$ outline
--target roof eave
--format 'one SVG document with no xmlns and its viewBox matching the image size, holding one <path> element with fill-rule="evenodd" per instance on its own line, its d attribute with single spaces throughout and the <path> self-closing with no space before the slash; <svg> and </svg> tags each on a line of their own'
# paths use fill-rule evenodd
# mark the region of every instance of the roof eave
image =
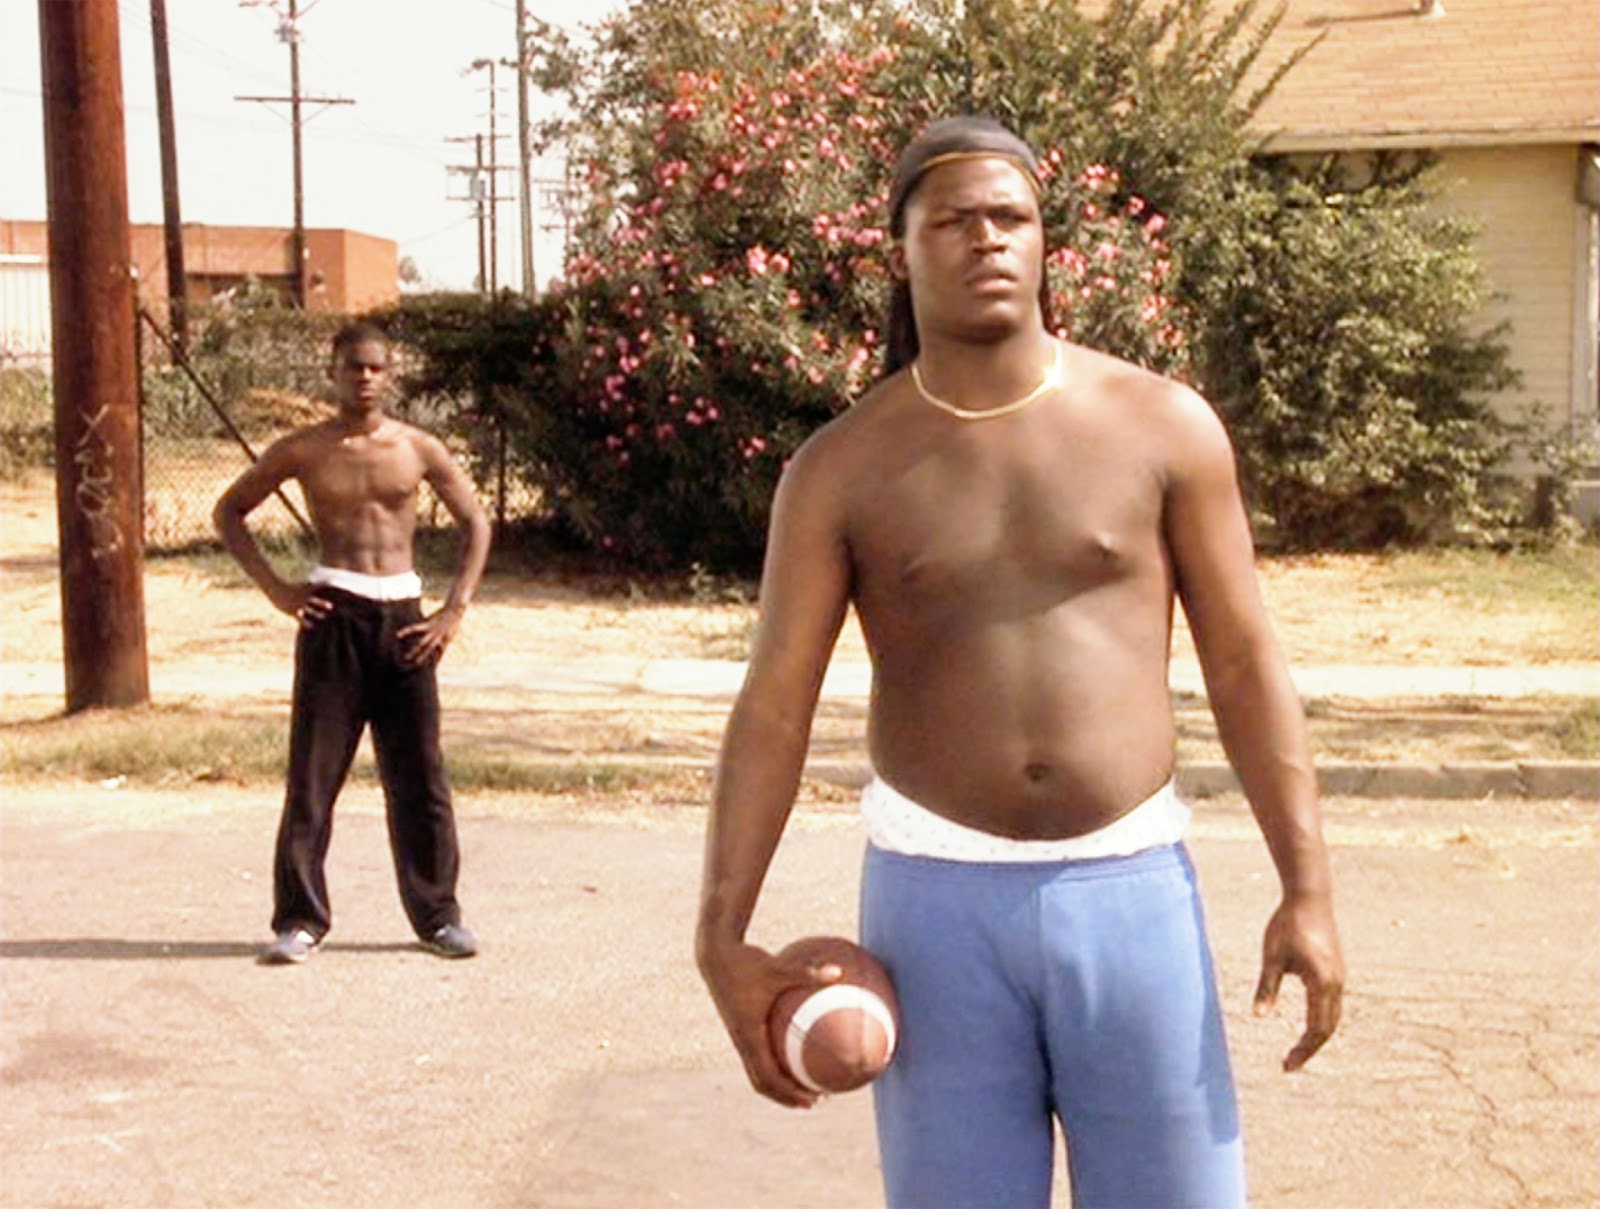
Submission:
<svg viewBox="0 0 1600 1209">
<path fill-rule="evenodd" d="M 1393 130 L 1305 129 L 1271 131 L 1262 135 L 1260 150 L 1267 154 L 1285 154 L 1309 152 L 1470 148 L 1514 145 L 1572 145 L 1600 142 L 1600 121 L 1588 123 L 1540 128 L 1519 127 L 1471 129 L 1397 129 Z"/>
</svg>

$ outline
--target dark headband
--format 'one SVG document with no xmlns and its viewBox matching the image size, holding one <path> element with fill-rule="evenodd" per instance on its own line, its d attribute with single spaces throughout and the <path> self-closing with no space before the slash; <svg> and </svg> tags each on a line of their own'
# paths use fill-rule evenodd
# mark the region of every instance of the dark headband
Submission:
<svg viewBox="0 0 1600 1209">
<path fill-rule="evenodd" d="M 1003 158 L 1018 168 L 1036 191 L 1040 189 L 1036 158 L 1025 142 L 1000 123 L 988 118 L 962 116 L 939 120 L 928 125 L 906 146 L 898 161 L 889 199 L 890 232 L 897 236 L 903 232 L 905 209 L 916 187 L 927 173 L 940 164 L 971 158 Z"/>
</svg>

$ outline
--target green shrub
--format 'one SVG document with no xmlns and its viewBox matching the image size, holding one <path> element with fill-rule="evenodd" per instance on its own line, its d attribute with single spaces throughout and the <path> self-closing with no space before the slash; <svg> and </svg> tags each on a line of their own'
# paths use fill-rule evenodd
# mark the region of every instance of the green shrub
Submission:
<svg viewBox="0 0 1600 1209">
<path fill-rule="evenodd" d="M 1232 270 L 1195 285 L 1206 321 L 1201 343 L 1203 380 L 1234 434 L 1247 490 L 1278 545 L 1319 548 L 1380 546 L 1398 541 L 1497 538 L 1515 518 L 1518 505 L 1501 474 L 1514 434 L 1489 408 L 1488 395 L 1514 384 L 1501 330 L 1474 336 L 1468 324 L 1486 299 L 1467 224 L 1430 213 L 1425 163 L 1378 158 L 1365 180 L 1354 180 L 1349 166 L 1333 158 L 1298 171 L 1285 164 L 1263 166 L 1255 193 L 1235 210 L 1237 243 Z"/>
</svg>

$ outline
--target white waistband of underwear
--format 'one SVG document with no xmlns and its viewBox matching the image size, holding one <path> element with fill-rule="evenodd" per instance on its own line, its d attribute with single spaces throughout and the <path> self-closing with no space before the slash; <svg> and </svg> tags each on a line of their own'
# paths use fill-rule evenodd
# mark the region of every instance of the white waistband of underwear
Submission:
<svg viewBox="0 0 1600 1209">
<path fill-rule="evenodd" d="M 1052 840 L 1021 840 L 982 831 L 945 819 L 899 793 L 880 778 L 874 777 L 861 793 L 861 811 L 869 840 L 881 849 L 900 854 L 975 863 L 1087 860 L 1126 855 L 1182 841 L 1192 812 L 1179 798 L 1171 781 L 1131 811 L 1103 827 L 1084 835 Z"/>
<path fill-rule="evenodd" d="M 419 598 L 423 592 L 421 578 L 414 570 L 388 575 L 377 575 L 318 565 L 308 574 L 308 582 L 313 585 L 332 587 L 376 602 L 395 602 Z"/>
</svg>

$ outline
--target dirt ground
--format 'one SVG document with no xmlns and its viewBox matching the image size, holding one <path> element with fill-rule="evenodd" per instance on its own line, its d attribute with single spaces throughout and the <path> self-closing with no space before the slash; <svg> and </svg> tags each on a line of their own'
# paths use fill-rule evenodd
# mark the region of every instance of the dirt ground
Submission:
<svg viewBox="0 0 1600 1209">
<path fill-rule="evenodd" d="M 560 578 L 491 573 L 446 664 L 446 740 L 454 757 L 551 765 L 669 763 L 703 767 L 718 743 L 727 700 L 618 693 L 614 685 L 648 661 L 741 659 L 754 621 L 754 606 L 725 584 L 668 599 L 638 591 L 596 595 Z M 1262 587 L 1291 663 L 1299 665 L 1398 663 L 1421 667 L 1460 663 L 1485 667 L 1593 659 L 1593 641 L 1566 613 L 1529 608 L 1525 602 L 1484 599 L 1466 608 L 1442 587 L 1390 593 L 1376 558 L 1342 557 L 1262 561 Z M 292 627 L 224 559 L 151 559 L 144 580 L 148 652 L 154 700 L 211 714 L 280 716 L 287 692 Z M 1561 743 L 1564 702 L 1391 700 L 1381 705 L 1328 698 L 1311 708 L 1313 744 L 1318 761 L 1427 759 L 1460 762 L 1572 758 Z M 60 595 L 56 576 L 54 503 L 49 479 L 0 484 L 0 594 L 8 619 L 0 632 L 0 664 L 7 668 L 0 722 L 43 719 L 60 712 Z M 860 702 L 824 703 L 812 747 L 821 760 L 859 751 L 862 716 Z M 1177 700 L 1180 759 L 1220 760 L 1214 727 L 1201 699 Z M 591 693 L 572 683 L 557 695 L 517 691 L 511 674 L 577 666 L 603 672 Z M 835 662 L 860 664 L 866 655 L 853 617 L 840 639 Z M 1174 642 L 1174 662 L 1194 661 L 1180 614 Z"/>
<path fill-rule="evenodd" d="M 1287 656 L 1294 665 L 1394 663 L 1485 666 L 1594 659 L 1594 633 L 1574 627 L 1569 617 L 1534 609 L 1517 600 L 1477 600 L 1464 609 L 1441 587 L 1398 595 L 1383 591 L 1380 559 L 1369 556 L 1312 556 L 1263 560 L 1259 571 L 1263 594 Z M 621 594 L 601 599 L 557 580 L 491 574 L 453 655 L 468 659 L 511 648 L 530 659 L 568 660 L 649 652 L 652 658 L 738 658 L 754 616 L 753 604 L 715 600 L 666 601 Z M 222 675 L 236 659 L 282 659 L 283 635 L 271 610 L 249 583 L 217 562 L 208 573 L 182 560 L 154 560 L 147 563 L 146 601 L 151 661 L 156 664 L 193 655 L 223 656 Z M 59 602 L 54 570 L 55 516 L 51 482 L 38 476 L 0 485 L 0 545 L 9 622 L 0 636 L 0 659 L 59 645 Z M 840 658 L 863 659 L 864 649 L 852 617 L 839 641 Z M 1175 659 L 1193 654 L 1180 614 L 1174 644 Z M 209 649 L 196 650 L 202 635 Z"/>
</svg>

